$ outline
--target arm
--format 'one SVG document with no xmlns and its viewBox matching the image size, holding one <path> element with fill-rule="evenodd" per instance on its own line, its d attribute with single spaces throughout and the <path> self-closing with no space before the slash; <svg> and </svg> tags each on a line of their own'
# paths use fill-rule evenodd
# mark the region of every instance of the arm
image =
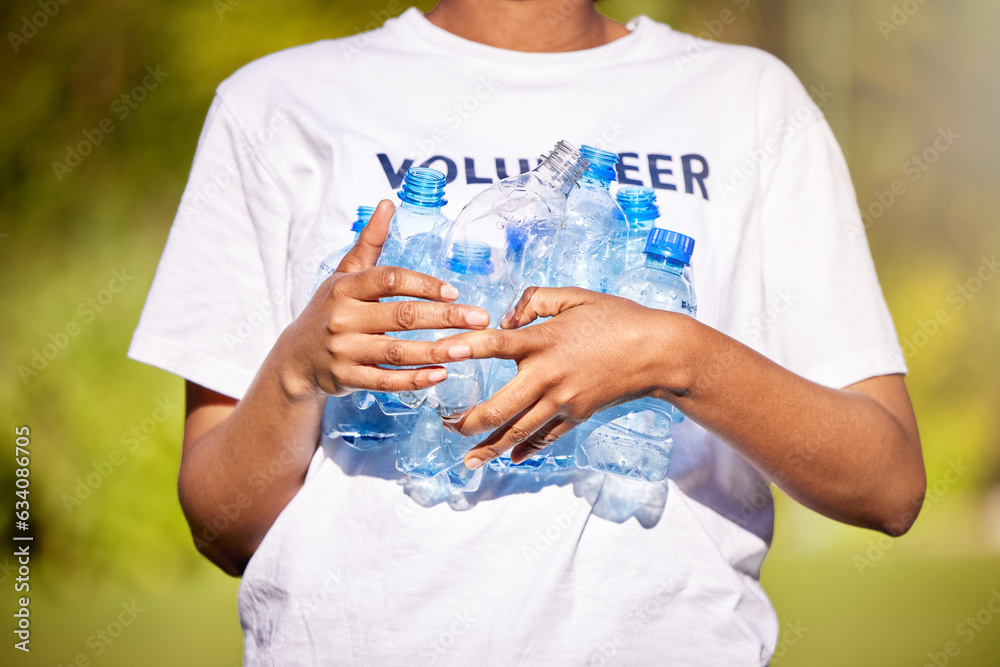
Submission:
<svg viewBox="0 0 1000 667">
<path fill-rule="evenodd" d="M 481 309 L 445 303 L 458 297 L 456 289 L 432 277 L 392 267 L 375 267 L 393 210 L 391 203 L 383 200 L 355 246 L 332 277 L 324 283 L 299 317 L 281 334 L 242 400 L 238 401 L 190 383 L 178 488 L 180 501 L 199 551 L 231 575 L 240 574 L 275 519 L 303 484 L 308 464 L 318 445 L 321 414 L 328 395 L 342 396 L 358 388 L 385 391 L 413 390 L 438 384 L 447 376 L 441 365 L 408 370 L 384 370 L 377 365 L 421 366 L 467 358 L 472 351 L 466 343 L 403 341 L 385 336 L 382 332 L 434 328 L 478 328 L 488 324 L 488 316 Z M 408 301 L 379 304 L 380 297 L 410 296 L 440 303 Z"/>
<path fill-rule="evenodd" d="M 473 345 L 473 356 L 517 359 L 520 371 L 512 382 L 450 427 L 468 435 L 497 430 L 465 457 L 471 468 L 513 447 L 512 459 L 519 462 L 540 450 L 599 410 L 645 395 L 667 400 L 734 449 L 797 501 L 833 519 L 899 536 L 908 531 L 922 504 L 926 481 L 916 421 L 902 377 L 894 375 L 867 379 L 844 389 L 830 389 L 797 376 L 735 340 L 687 316 L 648 309 L 627 300 L 578 289 L 531 289 L 526 292 L 504 329 L 459 335 Z M 517 329 L 538 317 L 553 317 L 537 326 Z"/>
</svg>

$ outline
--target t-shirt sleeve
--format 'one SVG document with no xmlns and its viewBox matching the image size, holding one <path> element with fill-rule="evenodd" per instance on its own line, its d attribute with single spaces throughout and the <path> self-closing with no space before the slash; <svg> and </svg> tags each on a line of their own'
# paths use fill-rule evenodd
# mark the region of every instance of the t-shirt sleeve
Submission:
<svg viewBox="0 0 1000 667">
<path fill-rule="evenodd" d="M 284 260 L 290 213 L 286 198 L 268 170 L 259 144 L 248 139 L 219 95 L 212 103 L 197 147 L 190 175 L 129 350 L 129 358 L 147 363 L 234 398 L 242 397 L 277 337 L 291 319 L 287 302 Z"/>
<path fill-rule="evenodd" d="M 878 281 L 846 162 L 826 119 L 789 69 L 780 64 L 762 86 L 761 97 L 767 96 L 771 105 L 762 128 L 763 142 L 774 139 L 779 148 L 762 173 L 762 231 L 765 299 L 774 312 L 775 326 L 767 327 L 765 349 L 772 359 L 801 376 L 827 386 L 841 388 L 870 377 L 907 372 L 894 325 Z"/>
</svg>

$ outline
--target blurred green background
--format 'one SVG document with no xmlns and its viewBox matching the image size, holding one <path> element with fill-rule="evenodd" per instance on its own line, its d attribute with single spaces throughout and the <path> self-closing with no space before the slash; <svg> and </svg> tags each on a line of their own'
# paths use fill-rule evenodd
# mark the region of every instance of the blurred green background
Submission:
<svg viewBox="0 0 1000 667">
<path fill-rule="evenodd" d="M 182 382 L 167 374 L 126 360 L 125 353 L 186 178 L 199 131 L 216 85 L 243 63 L 293 44 L 357 33 L 410 6 L 407 2 L 124 0 L 8 0 L 0 8 L 4 42 L 0 50 L 0 279 L 3 289 L 0 363 L 8 380 L 0 389 L 0 419 L 10 454 L 0 457 L 0 497 L 14 502 L 13 427 L 27 424 L 32 430 L 31 512 L 35 537 L 31 580 L 33 632 L 30 657 L 13 650 L 12 513 L 0 512 L 3 664 L 99 665 L 238 665 L 242 641 L 234 602 L 238 583 L 208 565 L 193 549 L 174 494 L 182 424 Z M 993 0 L 906 1 L 708 0 L 605 0 L 601 11 L 621 21 L 642 13 L 685 31 L 768 49 L 789 63 L 805 84 L 834 93 L 823 108 L 847 154 L 885 292 L 911 367 L 910 387 L 923 435 L 930 486 L 923 514 L 910 534 L 897 542 L 821 518 L 780 496 L 774 549 L 765 566 L 764 581 L 783 622 L 775 665 L 1000 665 L 1000 622 L 986 605 L 1000 590 L 1000 354 L 1000 282 L 985 268 L 1000 248 L 1000 137 L 997 130 L 1000 5 Z M 147 67 L 169 74 L 124 118 L 120 97 L 142 81 Z M 86 133 L 102 140 L 69 171 L 52 168 Z M 17 369 L 50 344 L 60 348 L 43 370 L 23 378 Z M 124 605 L 133 605 L 134 622 L 115 638 L 113 623 Z M 942 152 L 933 143 L 948 128 L 959 137 Z M 81 478 L 104 471 L 96 489 L 79 488 Z M 889 204 L 887 192 L 900 179 L 907 191 Z M 117 270 L 127 284 L 117 294 L 107 289 Z M 114 127 L 95 134 L 106 117 Z"/>
</svg>

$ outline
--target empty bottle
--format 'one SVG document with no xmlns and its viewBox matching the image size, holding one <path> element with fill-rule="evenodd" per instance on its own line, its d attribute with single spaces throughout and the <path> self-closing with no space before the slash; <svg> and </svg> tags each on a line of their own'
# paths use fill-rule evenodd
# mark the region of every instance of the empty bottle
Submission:
<svg viewBox="0 0 1000 667">
<path fill-rule="evenodd" d="M 490 312 L 497 312 L 504 307 L 502 289 L 494 281 L 496 276 L 492 259 L 492 249 L 488 244 L 470 241 L 456 241 L 452 246 L 443 272 L 438 273 L 441 279 L 455 287 L 459 292 L 458 303 L 480 307 Z M 483 363 L 478 358 L 448 363 L 448 378 L 428 390 L 428 403 L 435 407 L 440 417 L 449 418 L 459 416 L 473 407 L 485 398 L 486 382 Z M 437 330 L 430 332 L 432 341 L 463 332 L 456 330 Z"/>
<path fill-rule="evenodd" d="M 611 182 L 615 179 L 618 154 L 583 145 L 581 154 L 590 164 L 567 199 L 565 220 L 548 264 L 547 285 L 553 287 L 576 286 L 604 293 L 608 292 L 625 269 L 625 259 L 629 228 L 625 214 L 609 190 Z"/>
<path fill-rule="evenodd" d="M 668 403 L 649 397 L 607 409 L 590 419 L 581 433 L 577 450 L 577 464 L 583 467 L 631 478 L 659 482 L 666 478 L 671 460 L 673 411 Z M 615 293 L 651 308 L 681 313 L 695 317 L 697 308 L 690 272 L 690 261 L 694 246 L 694 239 L 665 229 L 652 229 L 647 242 L 644 266 L 625 273 L 615 287 Z"/>
<path fill-rule="evenodd" d="M 321 423 L 322 432 L 329 438 L 341 438 L 349 445 L 359 450 L 366 451 L 378 448 L 394 438 L 406 427 L 405 423 L 399 422 L 377 410 L 364 410 L 354 403 L 351 396 L 331 397 L 327 399 Z M 307 295 L 309 299 L 321 283 L 335 272 L 343 258 L 352 247 L 361 231 L 367 225 L 375 208 L 362 206 L 357 208 L 357 218 L 351 228 L 354 235 L 352 242 L 328 255 L 321 263 Z"/>
<path fill-rule="evenodd" d="M 629 230 L 625 215 L 609 190 L 619 158 L 617 154 L 584 145 L 579 152 L 590 163 L 567 198 L 565 219 L 553 251 L 550 255 L 542 284 L 551 287 L 575 286 L 607 293 L 624 270 L 626 246 Z M 527 470 L 535 472 L 553 472 L 573 467 L 576 433 L 572 431 L 533 457 L 515 465 L 506 453 L 492 460 L 491 467 L 498 470 Z M 515 376 L 516 366 L 513 361 L 494 360 L 492 380 L 494 392 Z"/>
<path fill-rule="evenodd" d="M 336 272 L 337 267 L 356 242 L 363 228 L 367 225 L 375 211 L 375 207 L 359 206 L 357 210 L 357 218 L 352 225 L 351 230 L 354 234 L 351 242 L 345 246 L 332 252 L 324 258 L 320 264 L 317 274 L 307 290 L 307 298 L 311 298 L 320 284 Z"/>
<path fill-rule="evenodd" d="M 503 310 L 490 312 L 492 325 L 497 326 L 505 309 L 513 305 L 528 281 L 540 276 L 556 243 L 558 232 L 564 221 L 568 195 L 589 163 L 576 148 L 561 140 L 534 170 L 499 181 L 477 195 L 461 210 L 449 232 L 445 250 L 461 240 L 490 245 L 493 264 L 492 283 L 500 287 L 503 294 Z M 443 267 L 448 257 L 440 257 L 435 265 Z"/>
<path fill-rule="evenodd" d="M 626 255 L 626 269 L 630 270 L 642 266 L 645 262 L 645 248 L 649 233 L 653 228 L 659 216 L 655 191 L 650 188 L 634 186 L 629 186 L 618 190 L 616 198 L 626 217 L 629 229 L 629 234 Z"/>
<path fill-rule="evenodd" d="M 398 195 L 401 201 L 390 223 L 388 234 L 378 261 L 377 266 L 395 266 L 428 274 L 431 270 L 430 259 L 440 254 L 440 239 L 452 222 L 441 212 L 441 207 L 447 202 L 444 198 L 445 176 L 439 171 L 428 168 L 410 168 L 404 176 L 402 187 Z M 426 398 L 426 390 L 400 393 L 380 392 L 372 394 L 385 414 L 413 414 Z M 427 331 L 403 331 L 388 334 L 406 340 L 427 340 Z M 370 404 L 370 399 L 363 394 L 356 399 L 356 404 L 365 405 Z M 383 301 L 401 301 L 406 297 L 391 297 Z"/>
<path fill-rule="evenodd" d="M 421 407 L 404 436 L 398 440 L 396 452 L 396 468 L 400 471 L 420 478 L 429 478 L 444 474 L 451 487 L 464 488 L 474 485 L 476 489 L 482 476 L 477 476 L 467 469 L 457 470 L 458 465 L 464 468 L 463 460 L 466 453 L 484 437 L 467 438 L 446 430 L 442 421 L 434 409 L 426 405 Z"/>
</svg>

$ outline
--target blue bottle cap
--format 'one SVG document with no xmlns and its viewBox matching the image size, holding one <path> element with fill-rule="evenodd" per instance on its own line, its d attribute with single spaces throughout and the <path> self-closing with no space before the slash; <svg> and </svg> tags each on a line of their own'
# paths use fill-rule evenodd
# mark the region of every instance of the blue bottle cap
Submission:
<svg viewBox="0 0 1000 667">
<path fill-rule="evenodd" d="M 442 206 L 447 203 L 444 197 L 444 189 L 446 182 L 446 178 L 444 174 L 434 169 L 423 167 L 416 167 L 408 170 L 404 176 L 402 187 L 398 195 L 401 201 L 418 206 L 433 208 Z"/>
<path fill-rule="evenodd" d="M 610 181 L 615 180 L 616 176 L 615 168 L 619 160 L 619 156 L 615 153 L 585 145 L 580 148 L 580 155 L 590 163 L 584 175 L 591 175 L 603 181 Z"/>
<path fill-rule="evenodd" d="M 351 232 L 359 233 L 367 224 L 374 213 L 376 207 L 360 206 L 357 209 L 357 218 L 352 225 Z"/>
<path fill-rule="evenodd" d="M 669 230 L 660 228 L 654 228 L 650 232 L 645 249 L 645 253 L 675 260 L 685 264 L 690 264 L 691 258 L 695 244 L 694 238 Z"/>
</svg>

